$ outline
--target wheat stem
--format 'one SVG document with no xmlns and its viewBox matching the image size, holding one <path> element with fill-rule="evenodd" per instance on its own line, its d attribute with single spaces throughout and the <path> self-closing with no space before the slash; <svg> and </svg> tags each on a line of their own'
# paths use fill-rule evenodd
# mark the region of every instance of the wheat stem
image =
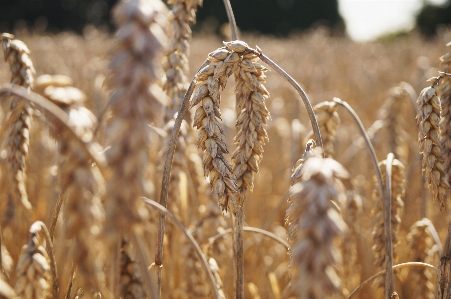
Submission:
<svg viewBox="0 0 451 299">
<path fill-rule="evenodd" d="M 164 165 L 161 187 L 160 201 L 159 204 L 165 208 L 167 207 L 167 203 L 171 170 L 177 141 L 180 131 L 181 124 L 189 107 L 188 103 L 193 93 L 195 86 L 195 79 L 193 79 L 190 84 L 181 104 L 180 109 L 177 115 L 168 144 L 168 148 Z M 157 237 L 157 245 L 155 257 L 155 269 L 156 273 L 158 293 L 160 293 L 161 287 L 162 268 L 163 258 L 163 243 L 165 231 L 165 214 L 163 213 L 159 215 L 159 219 Z M 208 64 L 208 60 L 206 60 L 199 69 L 200 70 Z"/>
<path fill-rule="evenodd" d="M 424 267 L 432 269 L 438 271 L 438 269 L 432 265 L 430 264 L 419 262 L 406 262 L 408 263 L 403 263 L 395 265 L 392 268 L 393 270 L 408 267 Z M 385 274 L 387 270 L 382 270 L 377 273 L 366 280 L 359 285 L 347 298 L 348 299 L 352 298 L 354 295 L 366 285 L 371 282 L 375 279 Z"/>
<path fill-rule="evenodd" d="M 79 142 L 85 152 L 92 161 L 96 164 L 100 171 L 105 180 L 108 176 L 106 162 L 103 157 L 96 152 L 95 149 L 88 145 L 78 134 L 69 123 L 69 119 L 68 115 L 64 111 L 44 97 L 41 96 L 33 92 L 28 92 L 26 88 L 10 84 L 3 84 L 0 88 L 0 96 L 7 94 L 13 94 L 31 102 L 39 106 L 45 110 L 50 113 L 55 117 L 67 127 L 68 131 L 72 136 L 76 142 Z"/>
<path fill-rule="evenodd" d="M 230 0 L 223 0 L 226 11 L 230 26 L 231 30 L 231 34 L 232 40 L 238 40 L 238 31 L 234 15 L 233 10 L 231 6 Z"/>
<path fill-rule="evenodd" d="M 67 289 L 65 297 L 65 299 L 70 299 L 71 297 L 71 291 L 73 286 L 73 282 L 75 278 L 75 270 L 74 266 L 72 266 L 69 278 Z"/>
<path fill-rule="evenodd" d="M 385 216 L 384 220 L 385 238 L 385 257 L 386 265 L 385 286 L 385 295 L 386 299 L 390 299 L 390 297 L 394 290 L 393 271 L 392 267 L 393 267 L 392 241 L 391 212 L 392 173 L 392 165 L 394 157 L 393 153 L 389 153 L 387 157 L 386 174 L 386 181 L 385 204 Z"/>
<path fill-rule="evenodd" d="M 375 169 L 376 175 L 381 193 L 381 196 L 383 196 L 385 192 L 384 192 L 382 176 L 378 164 L 378 160 L 373 146 L 365 130 L 363 125 L 355 111 L 352 108 L 348 103 L 338 98 L 334 98 L 334 101 L 344 107 L 349 112 L 356 123 L 367 146 L 373 165 Z"/>
<path fill-rule="evenodd" d="M 243 238 L 244 233 L 243 228 L 244 216 L 243 207 L 240 207 L 234 216 L 234 223 L 235 227 L 234 228 L 235 238 L 233 239 L 234 243 L 235 251 L 236 267 L 235 272 L 236 270 L 235 293 L 236 299 L 244 299 L 244 242 Z"/>
<path fill-rule="evenodd" d="M 258 50 L 253 52 L 263 61 L 267 64 L 284 78 L 294 87 L 301 97 L 304 104 L 307 110 L 310 120 L 317 144 L 319 147 L 323 147 L 321 136 L 315 114 L 312 107 L 311 103 L 306 94 L 300 85 L 287 73 L 279 66 L 269 58 L 257 49 Z"/>
<path fill-rule="evenodd" d="M 56 227 L 56 224 L 63 201 L 65 193 L 66 192 L 62 192 L 59 197 L 55 206 L 54 210 L 52 214 L 51 220 L 50 231 L 50 237 L 53 242 L 53 240 Z"/>
<path fill-rule="evenodd" d="M 152 200 L 145 198 L 142 199 L 146 204 L 155 208 L 159 210 L 161 214 L 169 217 L 180 230 L 187 238 L 192 245 L 207 273 L 212 287 L 213 294 L 215 299 L 220 299 L 220 295 L 216 286 L 216 282 L 207 261 L 200 248 L 198 244 L 192 236 L 178 219 L 162 205 Z M 155 266 L 159 267 L 158 266 L 155 262 Z"/>
<path fill-rule="evenodd" d="M 247 226 L 243 226 L 243 231 L 256 233 L 270 238 L 276 241 L 288 249 L 289 248 L 289 244 L 283 239 L 273 233 L 269 232 L 269 231 L 258 228 Z M 228 234 L 232 232 L 232 228 L 228 229 L 227 229 L 220 233 L 208 239 L 208 243 L 206 245 L 207 248 L 211 246 L 219 239 L 224 237 Z"/>
</svg>

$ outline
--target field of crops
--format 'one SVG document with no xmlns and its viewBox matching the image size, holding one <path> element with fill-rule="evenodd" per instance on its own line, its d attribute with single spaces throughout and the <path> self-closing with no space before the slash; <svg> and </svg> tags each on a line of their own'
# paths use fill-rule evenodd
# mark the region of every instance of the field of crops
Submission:
<svg viewBox="0 0 451 299">
<path fill-rule="evenodd" d="M 118 31 L 113 35 L 87 26 L 82 36 L 73 33 L 37 34 L 22 30 L 1 36 L 4 63 L 0 63 L 1 170 L 0 175 L 1 249 L 0 298 L 366 298 L 451 298 L 451 248 L 447 241 L 451 166 L 451 44 L 451 29 L 442 29 L 434 39 L 426 40 L 416 33 L 359 44 L 320 27 L 284 39 L 240 33 L 238 43 L 229 36 L 193 35 L 186 24 L 194 20 L 195 1 L 174 1 L 173 16 L 168 18 L 166 8 L 158 3 L 143 5 L 141 1 L 123 1 L 115 10 L 114 18 Z M 351 293 L 375 273 L 407 262 L 398 269 L 388 271 Z M 373 155 L 356 120 L 356 114 L 374 150 Z M 167 158 L 174 144 L 175 148 L 170 176 Z M 271 60 L 294 79 L 290 85 Z M 175 113 L 186 106 L 184 117 L 174 120 Z M 176 139 L 170 135 L 180 126 L 180 133 Z M 310 100 L 314 114 L 304 105 Z M 181 104 L 186 93 L 188 102 Z"/>
</svg>

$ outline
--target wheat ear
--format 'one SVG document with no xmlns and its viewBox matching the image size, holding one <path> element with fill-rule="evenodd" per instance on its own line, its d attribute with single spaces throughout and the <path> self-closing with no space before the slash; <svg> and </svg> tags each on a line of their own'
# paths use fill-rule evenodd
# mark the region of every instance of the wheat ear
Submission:
<svg viewBox="0 0 451 299">
<path fill-rule="evenodd" d="M 74 243 L 68 254 L 69 259 L 73 261 L 79 275 L 78 281 L 87 293 L 92 293 L 101 288 L 101 276 L 103 264 L 103 255 L 102 244 L 99 239 L 104 220 L 104 211 L 101 199 L 105 192 L 103 179 L 101 174 L 96 167 L 92 167 L 88 156 L 86 156 L 78 143 L 72 141 L 72 136 L 65 126 L 61 125 L 59 121 L 53 117 L 48 116 L 52 126 L 51 133 L 59 143 L 62 189 L 65 190 L 66 202 L 64 234 L 68 239 L 73 239 Z M 81 91 L 71 86 L 71 81 L 69 77 L 44 75 L 36 78 L 35 89 L 67 113 L 69 117 L 69 123 L 82 139 L 100 152 L 101 147 L 92 138 L 97 118 L 81 104 L 87 99 Z"/>
<path fill-rule="evenodd" d="M 30 103 L 26 103 L 21 109 L 19 104 L 20 99 L 14 97 L 11 103 L 11 110 L 15 110 L 16 107 L 21 110 L 20 114 L 11 125 L 11 130 L 7 139 L 8 149 L 7 154 L 9 179 L 11 183 L 11 188 L 9 188 L 9 202 L 10 208 L 17 203 L 27 210 L 31 210 L 31 205 L 28 199 L 25 183 L 26 181 L 26 160 L 28 156 L 29 139 L 29 135 L 31 123 L 32 111 Z M 4 57 L 10 66 L 11 74 L 11 83 L 17 85 L 23 86 L 29 90 L 33 85 L 35 69 L 29 56 L 30 52 L 28 48 L 22 41 L 15 39 L 13 35 L 3 33 L 0 37 L 4 52 Z M 8 222 L 14 218 L 14 214 L 8 215 L 4 221 Z"/>
<path fill-rule="evenodd" d="M 335 102 L 330 102 L 326 101 L 316 105 L 313 107 L 319 127 L 323 144 L 324 153 L 326 157 L 330 157 L 334 154 L 333 143 L 335 139 L 336 130 L 340 122 L 340 119 L 337 110 L 337 106 Z M 313 132 L 309 134 L 308 140 L 309 139 L 313 138 Z"/>
<path fill-rule="evenodd" d="M 443 166 L 447 181 L 449 182 L 451 177 L 451 76 L 444 76 L 440 81 L 437 87 L 437 94 L 440 98 L 441 110 L 440 128 L 441 132 L 441 145 L 442 153 L 444 157 L 444 161 Z M 440 57 L 441 63 L 441 70 L 446 73 L 451 73 L 451 51 Z M 451 48 L 451 42 L 447 45 Z"/>
<path fill-rule="evenodd" d="M 23 246 L 16 270 L 18 276 L 15 286 L 15 291 L 20 298 L 35 299 L 44 299 L 49 297 L 48 292 L 50 288 L 50 273 L 51 267 L 49 263 L 50 261 L 49 257 L 45 249 L 41 246 L 42 242 L 39 237 L 38 234 L 41 228 L 41 223 L 34 223 L 30 229 L 30 238 L 28 244 Z M 55 299 L 58 297 L 57 293 L 53 293 Z"/>
<path fill-rule="evenodd" d="M 432 225 L 429 219 L 425 218 L 419 221 L 418 221 L 413 224 L 407 237 L 411 251 L 411 261 L 418 262 L 432 263 L 434 255 L 436 251 L 435 245 L 429 229 Z M 416 298 L 421 299 L 431 299 L 435 297 L 434 291 L 433 276 L 431 272 L 428 268 L 411 268 L 409 271 L 409 284 L 411 287 L 411 294 L 415 294 Z"/>
<path fill-rule="evenodd" d="M 390 209 L 391 235 L 389 239 L 392 247 L 393 257 L 396 262 L 397 257 L 396 250 L 396 246 L 399 240 L 399 227 L 401 223 L 401 214 L 404 206 L 403 199 L 405 192 L 405 177 L 403 164 L 398 160 L 394 159 L 391 165 L 391 188 Z M 373 210 L 374 219 L 372 237 L 373 235 L 374 244 L 372 248 L 375 258 L 374 265 L 379 269 L 385 268 L 385 264 L 387 261 L 385 219 L 386 215 L 385 204 L 385 197 L 381 194 L 378 185 L 373 192 L 373 196 L 376 203 Z M 385 188 L 387 188 L 387 170 L 389 161 L 388 159 L 379 163 L 380 171 L 381 171 Z M 385 276 L 377 280 L 378 287 L 384 286 Z"/>
<path fill-rule="evenodd" d="M 334 269 L 340 262 L 341 257 L 334 245 L 334 240 L 342 234 L 346 227 L 339 213 L 332 204 L 330 200 L 338 200 L 345 195 L 335 180 L 343 180 L 348 178 L 348 173 L 339 163 L 329 158 L 322 158 L 321 153 L 315 150 L 303 165 L 300 173 L 301 177 L 300 181 L 292 186 L 290 190 L 290 197 L 294 202 L 287 213 L 291 219 L 300 219 L 291 225 L 297 225 L 296 234 L 291 246 L 291 256 L 292 284 L 300 298 L 324 298 L 335 293 L 339 290 L 339 278 Z"/>
<path fill-rule="evenodd" d="M 434 201 L 438 201 L 441 208 L 448 208 L 448 199 L 450 186 L 446 179 L 443 167 L 443 158 L 440 146 L 440 130 L 439 126 L 440 120 L 440 101 L 437 95 L 435 86 L 439 80 L 433 78 L 433 85 L 422 90 L 417 100 L 418 108 L 417 121 L 419 128 L 418 138 L 420 146 L 420 151 L 423 155 L 423 163 L 422 167 L 426 177 L 429 187 L 432 192 Z"/>
<path fill-rule="evenodd" d="M 107 189 L 110 198 L 106 203 L 107 234 L 111 237 L 112 244 L 120 242 L 120 233 L 125 235 L 129 234 L 142 225 L 148 218 L 148 214 L 139 197 L 149 195 L 153 189 L 153 185 L 148 178 L 147 166 L 150 158 L 149 148 L 151 143 L 148 124 L 160 124 L 166 97 L 157 84 L 158 78 L 162 71 L 158 66 L 162 55 L 167 43 L 167 39 L 164 28 L 167 24 L 166 15 L 166 6 L 160 1 L 131 0 L 119 2 L 113 9 L 113 19 L 118 28 L 116 35 L 117 42 L 110 65 L 111 73 L 108 84 L 114 89 L 111 98 L 111 108 L 112 116 L 106 132 L 112 147 L 105 153 L 112 172 Z"/>
</svg>

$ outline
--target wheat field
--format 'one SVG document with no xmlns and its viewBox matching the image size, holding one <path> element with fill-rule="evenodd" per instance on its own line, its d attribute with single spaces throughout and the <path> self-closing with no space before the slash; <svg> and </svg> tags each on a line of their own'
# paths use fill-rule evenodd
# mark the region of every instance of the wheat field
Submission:
<svg viewBox="0 0 451 299">
<path fill-rule="evenodd" d="M 451 29 L 442 28 L 433 39 L 426 40 L 416 33 L 359 44 L 320 27 L 284 39 L 240 33 L 237 42 L 230 36 L 192 34 L 187 26 L 193 22 L 199 1 L 172 0 L 169 8 L 159 1 L 121 1 L 114 10 L 115 35 L 87 26 L 81 36 L 67 31 L 58 34 L 36 33 L 23 29 L 1 35 L 4 62 L 0 62 L 0 139 L 1 249 L 0 298 L 366 298 L 451 298 L 451 248 L 448 243 L 450 158 Z M 284 69 L 307 95 L 313 110 L 305 109 L 305 99 L 267 59 Z M 165 161 L 172 148 L 174 153 L 170 174 Z M 361 133 L 363 129 L 372 145 L 373 156 Z M 382 270 L 387 271 L 367 283 L 363 282 Z M 180 133 L 174 140 L 170 135 L 178 125 Z M 362 127 L 356 126 L 355 115 L 360 119 Z M 179 110 L 186 114 L 175 119 Z"/>
</svg>

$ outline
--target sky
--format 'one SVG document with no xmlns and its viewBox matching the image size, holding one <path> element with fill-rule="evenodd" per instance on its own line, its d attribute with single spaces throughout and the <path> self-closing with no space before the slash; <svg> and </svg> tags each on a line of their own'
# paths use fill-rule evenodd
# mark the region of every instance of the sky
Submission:
<svg viewBox="0 0 451 299">
<path fill-rule="evenodd" d="M 397 31 L 404 29 L 409 29 L 413 28 L 415 15 L 421 7 L 421 3 L 425 0 L 338 0 L 340 12 L 346 23 L 347 31 L 351 38 L 357 41 L 364 41 L 373 39 L 385 33 Z M 438 4 L 445 2 L 445 0 L 428 0 L 429 3 Z"/>
</svg>

